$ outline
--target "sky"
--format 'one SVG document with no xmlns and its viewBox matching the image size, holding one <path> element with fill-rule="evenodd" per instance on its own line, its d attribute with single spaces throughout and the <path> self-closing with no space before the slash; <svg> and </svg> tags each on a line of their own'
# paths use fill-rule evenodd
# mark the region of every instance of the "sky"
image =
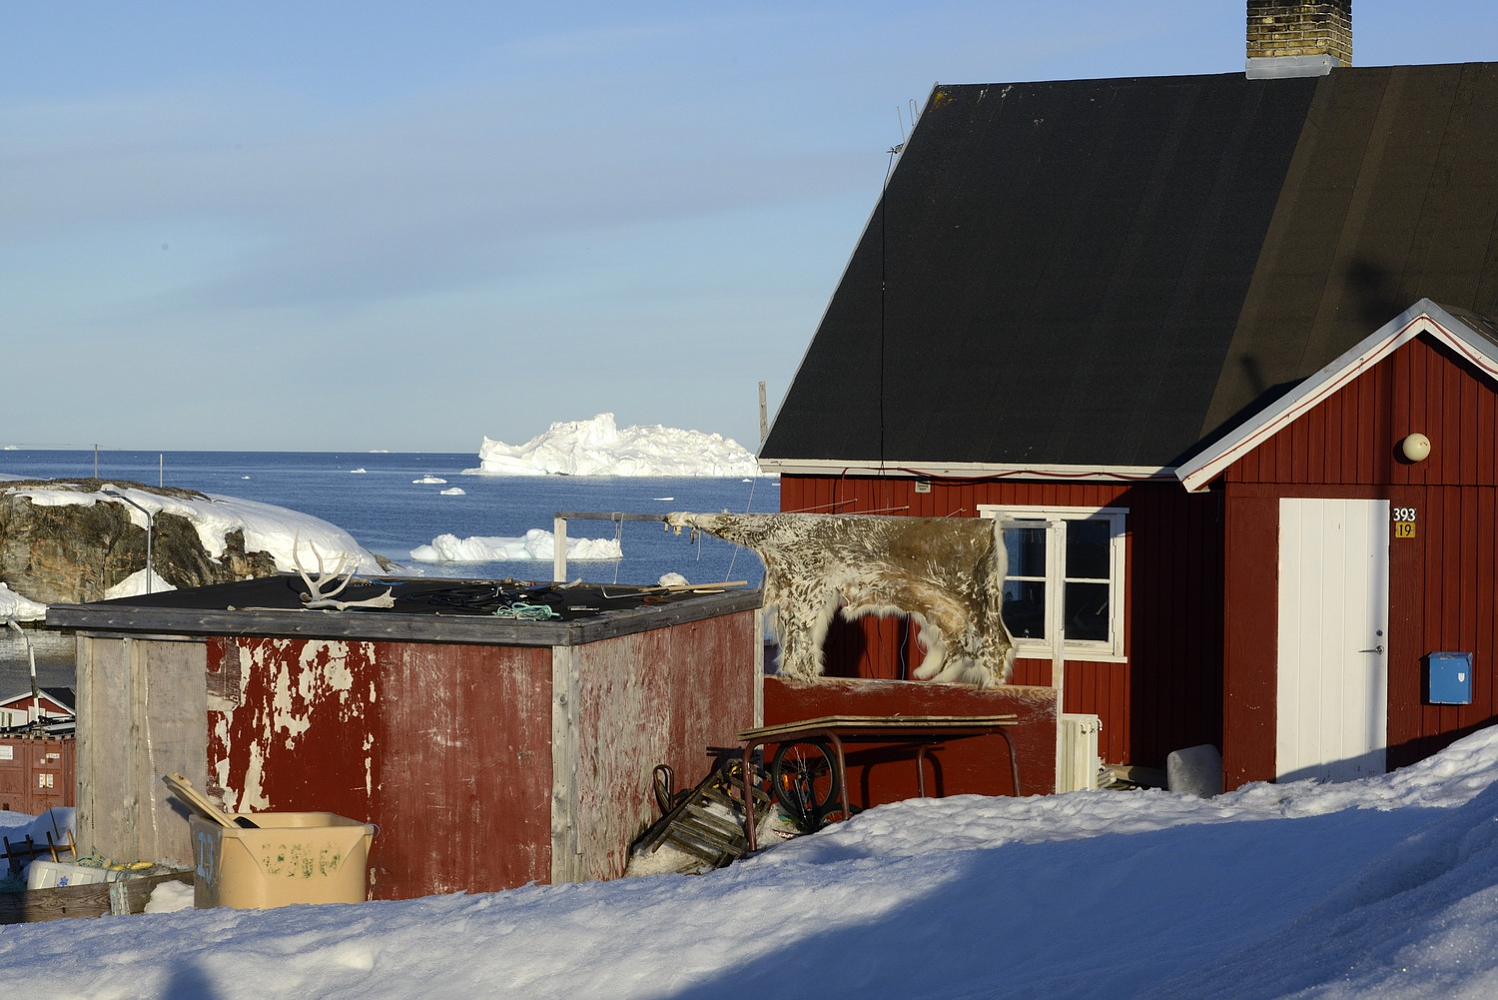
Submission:
<svg viewBox="0 0 1498 1000">
<path fill-rule="evenodd" d="M 891 156 L 934 84 L 1235 72 L 1243 69 L 1244 4 L 1238 0 L 833 2 L 527 4 L 472 0 L 269 0 L 207 4 L 175 0 L 0 3 L 0 445 L 29 449 L 477 451 L 483 437 L 521 444 L 554 423 L 613 412 L 620 426 L 655 424 L 724 434 L 753 450 L 759 442 L 757 382 L 766 382 L 772 418 L 880 191 Z M 1355 65 L 1477 61 L 1498 58 L 1498 6 L 1481 0 L 1356 0 Z"/>
<path fill-rule="evenodd" d="M 1498 991 L 1498 730 L 1490 727 L 1409 768 L 1344 784 L 1256 783 L 1207 801 L 1161 790 L 989 798 L 967 795 L 887 804 L 702 877 L 669 875 L 343 905 L 304 905 L 264 911 L 191 908 L 192 891 L 152 894 L 152 913 L 0 927 L 0 963 L 8 995 L 66 1000 L 254 1000 L 267 997 L 375 1000 L 468 1000 L 472 998 L 666 1000 L 773 997 L 779 1000 L 973 1000 L 977 998 L 1265 1000 L 1274 998 L 1490 1000 Z M 0 812 L 0 826 L 13 841 L 52 828 L 52 820 Z"/>
</svg>

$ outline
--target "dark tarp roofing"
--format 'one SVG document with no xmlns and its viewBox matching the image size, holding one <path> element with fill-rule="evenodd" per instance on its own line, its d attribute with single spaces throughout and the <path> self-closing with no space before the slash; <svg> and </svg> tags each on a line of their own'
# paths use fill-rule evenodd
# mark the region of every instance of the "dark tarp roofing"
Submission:
<svg viewBox="0 0 1498 1000">
<path fill-rule="evenodd" d="M 761 452 L 763 458 L 906 464 L 949 462 L 1171 467 L 1424 296 L 1491 316 L 1498 288 L 1498 65 L 1341 69 L 1321 78 L 1256 81 L 1233 75 L 937 87 L 860 241 Z"/>
</svg>

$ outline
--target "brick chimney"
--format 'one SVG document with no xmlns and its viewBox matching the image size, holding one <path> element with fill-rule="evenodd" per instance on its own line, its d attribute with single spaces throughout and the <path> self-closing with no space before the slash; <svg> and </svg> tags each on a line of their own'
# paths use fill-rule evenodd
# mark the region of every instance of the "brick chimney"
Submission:
<svg viewBox="0 0 1498 1000">
<path fill-rule="evenodd" d="M 1333 68 L 1352 66 L 1351 0 L 1247 0 L 1247 76 L 1251 78 L 1291 77 L 1325 75 Z"/>
</svg>

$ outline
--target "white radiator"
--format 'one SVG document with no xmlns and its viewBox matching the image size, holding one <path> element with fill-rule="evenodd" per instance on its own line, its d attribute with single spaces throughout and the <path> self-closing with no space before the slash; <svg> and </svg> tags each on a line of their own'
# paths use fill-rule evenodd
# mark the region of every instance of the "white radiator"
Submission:
<svg viewBox="0 0 1498 1000">
<path fill-rule="evenodd" d="M 1060 717 L 1060 725 L 1057 770 L 1057 792 L 1097 789 L 1098 784 L 1098 734 L 1101 729 L 1101 719 L 1096 715 L 1062 713 Z"/>
</svg>

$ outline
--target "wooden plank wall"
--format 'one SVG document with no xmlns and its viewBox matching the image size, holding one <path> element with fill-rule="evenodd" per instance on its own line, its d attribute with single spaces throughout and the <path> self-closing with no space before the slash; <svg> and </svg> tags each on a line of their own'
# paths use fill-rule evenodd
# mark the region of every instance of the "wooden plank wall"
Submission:
<svg viewBox="0 0 1498 1000">
<path fill-rule="evenodd" d="M 930 493 L 915 493 L 913 478 L 791 476 L 782 476 L 782 510 L 789 512 L 886 513 L 915 516 L 977 516 L 979 504 L 1038 506 L 1122 507 L 1128 509 L 1125 596 L 1125 657 L 1123 662 L 1068 661 L 1064 712 L 1097 714 L 1104 722 L 1098 748 L 1105 761 L 1162 766 L 1169 751 L 1203 743 L 1221 747 L 1222 539 L 1220 495 L 1187 493 L 1175 482 L 1094 483 L 932 480 Z M 897 621 L 865 620 L 852 627 L 835 627 L 827 647 L 830 676 L 881 678 L 905 677 L 921 660 L 913 629 Z M 1050 660 L 1020 660 L 1011 682 L 1017 685 L 1050 685 Z"/>
<path fill-rule="evenodd" d="M 201 640 L 115 637 L 79 634 L 77 664 L 77 807 L 75 832 L 81 851 L 96 850 L 119 861 L 148 860 L 190 865 L 193 858 L 185 811 L 160 780 L 162 774 L 183 773 L 201 789 L 204 782 L 206 696 L 203 681 L 206 648 Z"/>
<path fill-rule="evenodd" d="M 1498 718 L 1498 682 L 1495 678 L 1498 632 L 1494 612 L 1498 596 L 1498 391 L 1457 355 L 1436 341 L 1421 337 L 1405 345 L 1224 472 L 1228 530 L 1226 684 L 1227 742 L 1225 764 L 1228 786 L 1274 777 L 1274 583 L 1279 497 L 1348 497 L 1389 500 L 1392 507 L 1414 507 L 1418 513 L 1415 539 L 1390 539 L 1389 767 L 1416 761 Z M 1474 652 L 1474 701 L 1465 707 L 1424 704 L 1424 656 L 1433 651 Z M 1432 439 L 1431 457 L 1422 463 L 1406 462 L 1397 449 L 1405 436 L 1418 431 Z"/>
<path fill-rule="evenodd" d="M 756 690 L 761 683 L 762 652 L 757 613 L 748 611 L 572 647 L 576 662 L 577 802 L 576 847 L 579 859 L 573 879 L 606 879 L 623 875 L 629 844 L 658 817 L 652 790 L 652 770 L 657 763 L 672 766 L 680 788 L 690 788 L 707 775 L 712 762 L 707 747 L 735 747 L 737 731 L 756 725 Z"/>
</svg>

